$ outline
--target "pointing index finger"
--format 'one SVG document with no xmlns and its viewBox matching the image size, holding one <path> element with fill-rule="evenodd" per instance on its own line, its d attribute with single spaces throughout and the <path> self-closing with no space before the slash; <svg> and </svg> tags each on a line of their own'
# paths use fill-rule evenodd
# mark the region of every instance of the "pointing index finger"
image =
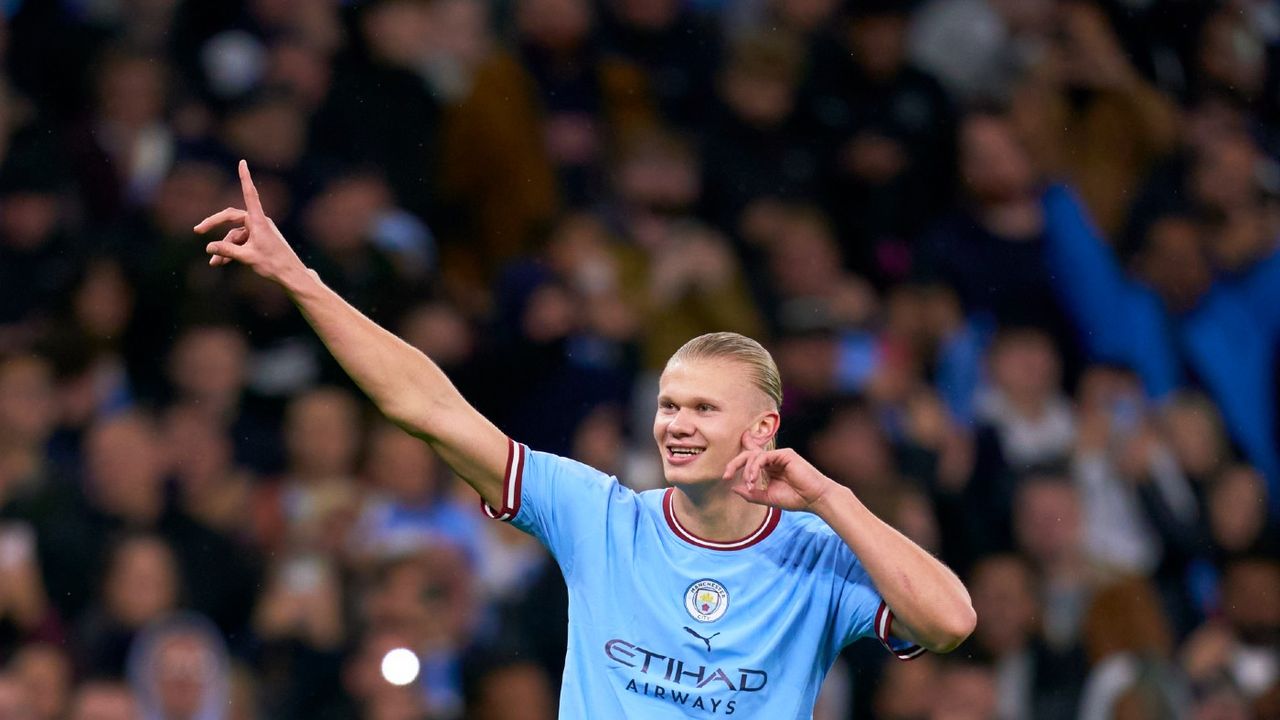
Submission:
<svg viewBox="0 0 1280 720">
<path fill-rule="evenodd" d="M 238 170 L 247 211 L 252 216 L 261 217 L 265 214 L 261 205 L 257 189 L 253 182 L 246 160 L 242 159 L 239 164 Z"/>
</svg>

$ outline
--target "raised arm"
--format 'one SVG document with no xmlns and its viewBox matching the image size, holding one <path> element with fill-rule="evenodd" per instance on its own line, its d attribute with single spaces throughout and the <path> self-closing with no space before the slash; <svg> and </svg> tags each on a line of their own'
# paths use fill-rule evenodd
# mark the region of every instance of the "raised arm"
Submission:
<svg viewBox="0 0 1280 720">
<path fill-rule="evenodd" d="M 969 594 L 959 579 L 941 562 L 869 511 L 850 490 L 824 475 L 791 449 L 744 451 L 727 466 L 724 478 L 735 482 L 732 489 L 747 501 L 791 510 L 812 512 L 822 518 L 853 551 L 898 622 L 893 625 L 892 635 L 940 653 L 952 651 L 971 634 L 977 622 Z"/>
<path fill-rule="evenodd" d="M 508 441 L 504 434 L 466 401 L 439 367 L 422 353 L 372 321 L 327 287 L 315 272 L 306 268 L 270 218 L 265 215 L 245 160 L 240 162 L 239 173 L 246 210 L 229 208 L 208 217 L 194 228 L 201 234 L 223 224 L 235 225 L 223 239 L 206 245 L 212 267 L 239 262 L 282 286 L 335 358 L 386 417 L 410 433 L 427 441 L 455 472 L 477 490 L 483 500 L 494 508 L 504 507 L 502 491 L 508 458 Z"/>
</svg>

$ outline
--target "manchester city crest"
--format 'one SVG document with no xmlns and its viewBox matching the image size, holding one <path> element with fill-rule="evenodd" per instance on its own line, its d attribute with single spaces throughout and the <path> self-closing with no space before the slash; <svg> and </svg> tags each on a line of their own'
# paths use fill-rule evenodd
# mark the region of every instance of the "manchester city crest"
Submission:
<svg viewBox="0 0 1280 720">
<path fill-rule="evenodd" d="M 695 620 L 705 623 L 713 622 L 721 618 L 727 609 L 729 602 L 728 592 L 722 584 L 712 579 L 701 579 L 690 585 L 685 594 L 685 605 L 688 612 Z"/>
</svg>

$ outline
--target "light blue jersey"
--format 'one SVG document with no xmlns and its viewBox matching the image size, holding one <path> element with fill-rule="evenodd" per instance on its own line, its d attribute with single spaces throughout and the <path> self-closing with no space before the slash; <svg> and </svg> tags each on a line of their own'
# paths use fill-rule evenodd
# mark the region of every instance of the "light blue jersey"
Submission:
<svg viewBox="0 0 1280 720">
<path fill-rule="evenodd" d="M 559 563 L 569 590 L 568 648 L 560 702 L 560 718 L 692 718 L 733 716 L 774 720 L 810 717 L 821 682 L 842 648 L 860 637 L 877 636 L 901 659 L 911 659 L 924 650 L 890 640 L 893 617 L 853 552 L 823 521 L 813 515 L 770 509 L 762 526 L 737 542 L 718 543 L 700 539 L 682 527 L 672 507 L 672 488 L 637 493 L 589 466 L 510 442 L 503 508 L 484 507 L 489 516 L 510 522 L 541 540 Z"/>
</svg>

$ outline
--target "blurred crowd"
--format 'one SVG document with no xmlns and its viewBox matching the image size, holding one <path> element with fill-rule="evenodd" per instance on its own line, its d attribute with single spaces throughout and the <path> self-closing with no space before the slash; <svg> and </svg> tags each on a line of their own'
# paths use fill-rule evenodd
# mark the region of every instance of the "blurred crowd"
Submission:
<svg viewBox="0 0 1280 720">
<path fill-rule="evenodd" d="M 957 653 L 898 664 L 873 643 L 851 645 L 832 671 L 815 717 L 824 720 L 1280 719 L 1280 163 L 1280 5 L 1263 0 L 46 0 L 0 1 L 0 716 L 3 720 L 553 718 L 564 650 L 565 588 L 543 548 L 510 527 L 481 519 L 475 499 L 422 444 L 387 424 L 358 394 L 280 290 L 241 268 L 209 269 L 194 223 L 239 199 L 233 162 L 247 158 L 268 212 L 330 287 L 440 363 L 471 401 L 516 440 L 589 463 L 640 489 L 663 482 L 650 434 L 656 374 L 679 344 L 704 331 L 733 330 L 764 340 L 781 366 L 786 395 L 781 438 L 960 574 L 972 592 L 980 624 Z M 413 649 L 421 670 L 407 686 L 386 681 L 380 664 L 393 647 Z"/>
</svg>

